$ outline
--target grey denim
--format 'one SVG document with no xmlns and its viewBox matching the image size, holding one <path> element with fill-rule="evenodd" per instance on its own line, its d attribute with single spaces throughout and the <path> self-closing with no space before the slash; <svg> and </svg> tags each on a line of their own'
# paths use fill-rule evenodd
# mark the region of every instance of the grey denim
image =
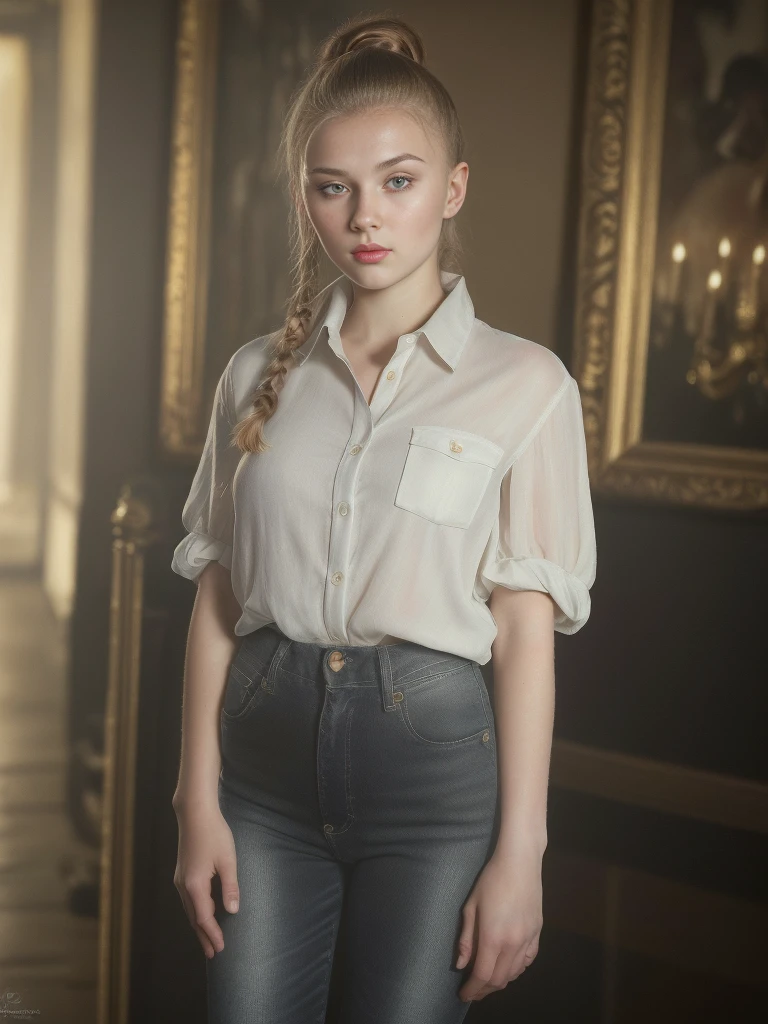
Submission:
<svg viewBox="0 0 768 1024">
<path fill-rule="evenodd" d="M 499 825 L 495 721 L 489 693 L 477 662 L 410 642 L 373 646 L 327 645 L 292 641 L 272 623 L 246 635 L 231 664 L 221 714 L 220 809 L 234 836 L 240 894 L 240 911 L 230 915 L 216 900 L 216 915 L 226 947 L 206 963 L 209 1024 L 324 1024 L 333 956 L 342 911 L 347 935 L 339 1024 L 459 1024 L 471 1006 L 457 997 L 472 967 L 455 968 L 462 907 L 495 845 Z"/>
</svg>

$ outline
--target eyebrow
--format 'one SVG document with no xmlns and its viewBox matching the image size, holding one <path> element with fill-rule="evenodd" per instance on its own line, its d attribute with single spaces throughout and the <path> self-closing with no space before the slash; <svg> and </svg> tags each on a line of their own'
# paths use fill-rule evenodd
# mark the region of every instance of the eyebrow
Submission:
<svg viewBox="0 0 768 1024">
<path fill-rule="evenodd" d="M 375 166 L 375 170 L 382 170 L 406 160 L 416 160 L 422 162 L 426 162 L 420 157 L 410 153 L 404 153 L 381 162 Z M 342 176 L 347 176 L 348 172 L 338 168 L 320 166 L 314 168 L 307 173 L 312 174 L 317 173 L 332 174 Z"/>
</svg>

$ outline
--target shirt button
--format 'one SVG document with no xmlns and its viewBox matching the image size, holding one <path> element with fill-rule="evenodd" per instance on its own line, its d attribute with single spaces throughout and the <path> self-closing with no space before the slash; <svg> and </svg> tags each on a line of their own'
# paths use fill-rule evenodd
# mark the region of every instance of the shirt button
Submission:
<svg viewBox="0 0 768 1024">
<path fill-rule="evenodd" d="M 357 444 L 354 444 L 350 449 L 350 454 L 354 455 L 358 454 L 361 450 L 361 446 Z"/>
<path fill-rule="evenodd" d="M 406 335 L 405 334 L 404 339 L 407 344 L 412 344 L 414 343 L 416 339 L 414 335 Z"/>
<path fill-rule="evenodd" d="M 463 446 L 455 440 L 451 440 L 449 447 L 452 451 L 456 452 L 460 452 L 463 450 Z"/>
<path fill-rule="evenodd" d="M 343 573 L 338 571 L 332 574 L 331 579 L 332 583 L 338 585 L 343 579 Z"/>
<path fill-rule="evenodd" d="M 345 502 L 341 502 L 338 507 L 339 515 L 345 516 L 348 514 L 349 508 L 348 504 Z"/>
<path fill-rule="evenodd" d="M 386 376 L 386 379 L 390 380 L 394 379 L 395 375 L 395 371 L 389 371 Z"/>
</svg>

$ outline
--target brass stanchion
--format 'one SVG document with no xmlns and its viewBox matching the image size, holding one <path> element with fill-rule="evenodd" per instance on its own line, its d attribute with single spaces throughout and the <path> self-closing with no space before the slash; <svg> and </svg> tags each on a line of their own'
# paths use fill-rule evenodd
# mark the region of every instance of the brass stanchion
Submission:
<svg viewBox="0 0 768 1024">
<path fill-rule="evenodd" d="M 153 487 L 146 483 L 129 483 L 122 488 L 116 508 L 111 517 L 113 527 L 108 686 L 105 716 L 103 802 L 99 928 L 98 1024 L 128 1024 L 130 984 L 130 958 L 133 885 L 133 834 L 143 600 L 144 554 L 146 548 L 161 537 L 153 522 Z"/>
</svg>

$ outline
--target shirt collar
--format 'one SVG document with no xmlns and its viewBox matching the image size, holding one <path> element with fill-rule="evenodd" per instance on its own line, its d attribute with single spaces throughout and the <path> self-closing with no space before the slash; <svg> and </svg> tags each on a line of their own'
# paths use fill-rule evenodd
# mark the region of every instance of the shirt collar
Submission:
<svg viewBox="0 0 768 1024">
<path fill-rule="evenodd" d="M 423 333 L 437 353 L 454 369 L 474 324 L 474 309 L 463 275 L 441 270 L 440 274 L 442 287 L 448 295 L 423 325 L 412 333 L 418 335 Z M 327 328 L 327 336 L 337 339 L 352 295 L 352 282 L 345 275 L 341 275 L 320 292 L 319 298 L 330 291 L 330 298 L 306 341 L 294 351 L 300 365 L 311 352 L 323 329 Z"/>
</svg>

